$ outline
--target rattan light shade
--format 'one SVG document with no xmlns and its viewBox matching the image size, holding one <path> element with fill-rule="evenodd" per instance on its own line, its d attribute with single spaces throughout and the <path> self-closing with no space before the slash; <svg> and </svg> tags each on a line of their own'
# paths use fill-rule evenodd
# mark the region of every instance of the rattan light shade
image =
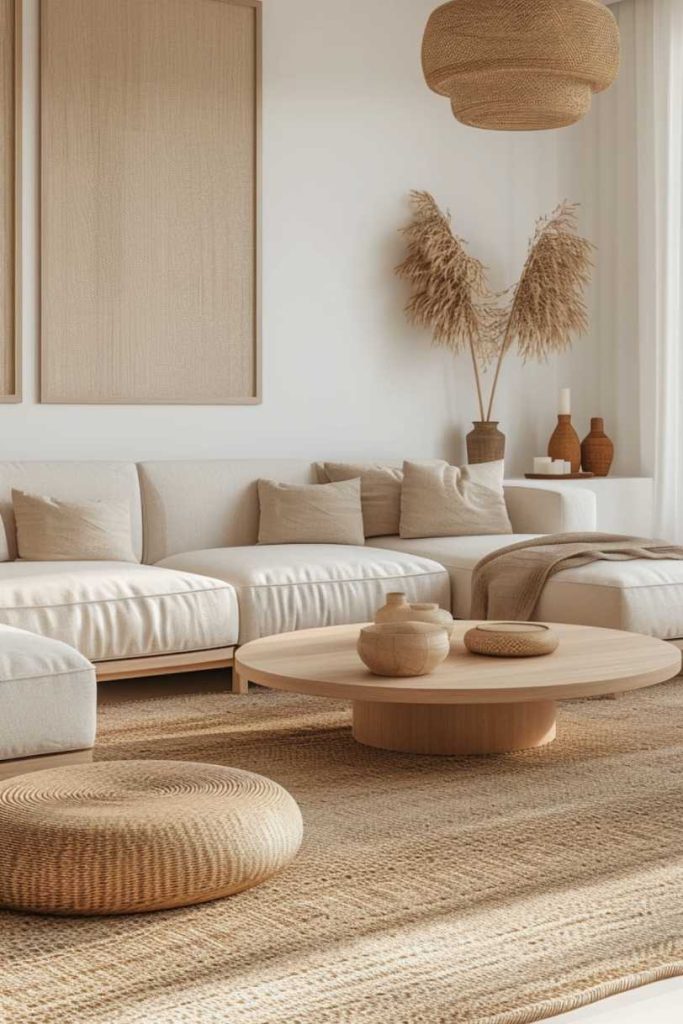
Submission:
<svg viewBox="0 0 683 1024">
<path fill-rule="evenodd" d="M 599 0 L 452 0 L 433 11 L 426 28 L 422 52 L 423 71 L 430 89 L 451 99 L 454 116 L 465 125 L 496 130 L 536 130 L 563 127 L 579 121 L 590 108 L 592 93 L 609 88 L 619 69 L 619 30 L 612 12 Z"/>
</svg>

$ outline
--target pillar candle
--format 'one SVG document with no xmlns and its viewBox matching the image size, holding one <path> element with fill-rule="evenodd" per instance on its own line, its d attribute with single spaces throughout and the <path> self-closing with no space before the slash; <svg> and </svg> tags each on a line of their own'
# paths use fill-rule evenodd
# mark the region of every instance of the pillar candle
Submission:
<svg viewBox="0 0 683 1024">
<path fill-rule="evenodd" d="M 534 457 L 534 465 L 533 472 L 536 474 L 546 474 L 550 471 L 550 467 L 552 463 L 552 459 L 549 457 Z"/>
<path fill-rule="evenodd" d="M 571 415 L 571 393 L 570 388 L 563 388 L 560 390 L 559 403 L 559 413 L 562 415 Z"/>
</svg>

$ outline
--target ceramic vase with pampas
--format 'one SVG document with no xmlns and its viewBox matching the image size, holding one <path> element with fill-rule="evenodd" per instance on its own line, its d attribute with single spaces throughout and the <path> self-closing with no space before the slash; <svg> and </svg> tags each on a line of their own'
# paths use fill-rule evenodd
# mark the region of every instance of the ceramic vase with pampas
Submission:
<svg viewBox="0 0 683 1024">
<path fill-rule="evenodd" d="M 427 192 L 412 192 L 413 218 L 404 230 L 408 252 L 396 272 L 411 283 L 412 295 L 406 310 L 410 323 L 431 329 L 434 342 L 457 352 L 468 350 L 473 371 L 479 415 L 467 437 L 468 462 L 477 463 L 503 459 L 506 441 L 493 417 L 494 402 L 505 358 L 515 343 L 520 357 L 540 361 L 569 347 L 574 337 L 588 329 L 583 293 L 590 278 L 592 244 L 576 233 L 576 207 L 564 202 L 549 216 L 538 221 L 519 283 L 502 293 L 494 293 L 487 287 L 484 264 L 468 253 L 464 241 L 452 232 L 450 215 L 441 211 L 433 197 Z M 493 375 L 487 401 L 485 397 L 486 372 L 491 366 Z"/>
</svg>

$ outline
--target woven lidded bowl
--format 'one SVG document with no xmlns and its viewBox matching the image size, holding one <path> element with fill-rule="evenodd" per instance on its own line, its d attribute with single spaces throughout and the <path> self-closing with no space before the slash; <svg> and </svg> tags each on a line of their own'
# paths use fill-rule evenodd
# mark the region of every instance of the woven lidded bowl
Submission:
<svg viewBox="0 0 683 1024">
<path fill-rule="evenodd" d="M 125 761 L 50 769 L 12 778 L 0 785 L 0 905 L 17 910 L 62 914 L 97 915 L 158 910 L 208 901 L 252 887 L 285 867 L 295 857 L 302 840 L 302 817 L 295 800 L 277 783 L 255 774 L 216 765 L 167 761 Z"/>
<path fill-rule="evenodd" d="M 422 60 L 426 81 L 432 90 L 450 98 L 455 117 L 465 124 L 492 130 L 535 130 L 561 127 L 578 121 L 590 109 L 592 93 L 604 90 L 612 83 L 619 69 L 620 50 L 618 25 L 611 11 L 599 0 L 453 0 L 437 8 L 429 18 L 423 41 Z"/>
<path fill-rule="evenodd" d="M 374 624 L 361 629 L 357 645 L 358 654 L 365 665 L 375 675 L 391 677 L 415 677 L 428 674 L 446 659 L 450 650 L 449 630 L 443 625 L 418 621 L 401 621 Z"/>
<path fill-rule="evenodd" d="M 557 634 L 548 626 L 540 623 L 524 622 L 494 623 L 486 622 L 471 629 L 464 635 L 464 644 L 471 653 L 497 657 L 532 657 L 550 654 L 557 649 L 559 642 Z"/>
</svg>

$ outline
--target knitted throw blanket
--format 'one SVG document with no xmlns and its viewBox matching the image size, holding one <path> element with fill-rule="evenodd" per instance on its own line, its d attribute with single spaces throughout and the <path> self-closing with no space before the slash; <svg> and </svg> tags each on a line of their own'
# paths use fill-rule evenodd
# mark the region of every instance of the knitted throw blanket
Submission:
<svg viewBox="0 0 683 1024">
<path fill-rule="evenodd" d="M 661 541 L 593 532 L 549 535 L 511 545 L 493 552 L 479 561 L 473 572 L 471 618 L 477 620 L 490 620 L 527 621 L 532 619 L 534 611 L 547 581 L 558 572 L 600 560 L 616 561 L 638 559 L 683 559 L 683 547 L 672 545 Z"/>
</svg>

